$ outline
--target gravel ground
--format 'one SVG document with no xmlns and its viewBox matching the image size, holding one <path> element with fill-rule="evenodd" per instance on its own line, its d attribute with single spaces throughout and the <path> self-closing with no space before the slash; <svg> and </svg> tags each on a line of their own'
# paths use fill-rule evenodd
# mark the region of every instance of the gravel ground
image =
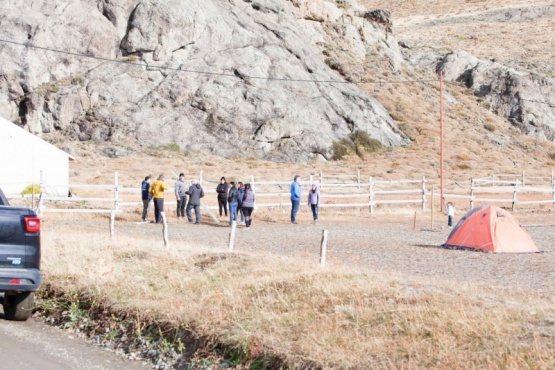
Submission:
<svg viewBox="0 0 555 370">
<path fill-rule="evenodd" d="M 469 282 L 552 297 L 555 292 L 555 248 L 552 242 L 555 238 L 555 226 L 534 226 L 540 223 L 555 223 L 553 215 L 524 214 L 516 216 L 523 225 L 535 225 L 526 228 L 542 253 L 514 255 L 452 250 L 437 247 L 447 240 L 450 229 L 439 225 L 447 222 L 445 216 L 436 216 L 435 229 L 431 231 L 429 215 L 418 215 L 416 226 L 413 231 L 413 215 L 362 215 L 358 217 L 346 216 L 337 221 L 330 220 L 324 215 L 318 225 L 313 225 L 307 212 L 303 209 L 298 226 L 288 223 L 286 214 L 264 211 L 254 215 L 253 226 L 249 229 L 238 225 L 234 250 L 261 253 L 268 253 L 304 259 L 308 262 L 318 263 L 323 228 L 329 231 L 327 260 L 330 266 L 343 265 L 392 274 L 401 274 L 407 277 L 422 277 L 432 280 L 452 281 L 457 284 Z M 227 250 L 229 234 L 228 222 L 217 223 L 203 219 L 203 225 L 190 225 L 185 221 L 170 217 L 168 223 L 169 242 L 179 240 L 185 243 L 201 245 L 218 251 Z M 119 221 L 116 224 L 116 234 L 122 235 L 127 234 L 143 238 L 152 238 L 153 243 L 162 243 L 161 225 Z M 109 231 L 105 220 L 81 220 L 76 222 L 84 229 L 92 228 Z"/>
</svg>

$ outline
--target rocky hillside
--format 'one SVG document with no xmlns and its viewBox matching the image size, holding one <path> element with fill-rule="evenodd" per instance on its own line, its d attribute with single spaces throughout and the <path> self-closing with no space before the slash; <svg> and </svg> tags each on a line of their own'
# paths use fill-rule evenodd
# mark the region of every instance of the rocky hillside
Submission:
<svg viewBox="0 0 555 370">
<path fill-rule="evenodd" d="M 416 68 L 424 68 L 430 71 L 443 70 L 447 80 L 469 88 L 486 108 L 507 120 L 525 134 L 539 140 L 555 141 L 555 45 L 552 32 L 555 27 L 555 5 L 551 2 L 535 0 L 525 2 L 517 0 L 499 1 L 433 1 L 416 0 L 411 2 L 393 1 L 388 4 L 395 20 L 394 30 L 401 44 L 405 59 Z M 383 0 L 365 0 L 361 3 L 369 7 L 383 5 Z"/>
<path fill-rule="evenodd" d="M 304 160 L 317 157 L 329 158 L 331 143 L 357 130 L 363 130 L 386 146 L 404 145 L 408 141 L 382 104 L 354 84 L 348 83 L 340 63 L 330 56 L 329 49 L 347 54 L 353 63 L 364 64 L 368 55 L 378 56 L 392 75 L 398 74 L 403 62 L 396 40 L 389 31 L 389 23 L 373 16 L 352 1 L 306 0 L 190 0 L 184 1 L 114 0 L 71 0 L 55 1 L 38 0 L 16 4 L 3 2 L 0 7 L 0 114 L 5 117 L 52 141 L 76 140 L 112 143 L 117 146 L 135 143 L 146 147 L 179 146 L 182 151 L 209 151 L 219 156 L 242 155 L 289 161 Z"/>
</svg>

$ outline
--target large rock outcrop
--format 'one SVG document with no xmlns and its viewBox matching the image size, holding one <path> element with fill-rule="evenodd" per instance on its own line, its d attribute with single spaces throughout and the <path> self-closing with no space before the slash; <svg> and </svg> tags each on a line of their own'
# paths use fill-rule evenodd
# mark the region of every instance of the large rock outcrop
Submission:
<svg viewBox="0 0 555 370">
<path fill-rule="evenodd" d="M 474 91 L 475 95 L 484 99 L 495 113 L 508 119 L 526 134 L 541 140 L 555 141 L 555 81 L 537 73 L 523 72 L 507 67 L 493 61 L 487 61 L 481 60 L 465 52 L 460 51 L 447 54 L 437 63 L 437 68 L 443 71 L 446 80 L 460 82 Z"/>
<path fill-rule="evenodd" d="M 386 32 L 387 25 L 371 21 L 353 1 L 301 0 L 191 0 L 183 1 L 119 0 L 68 0 L 56 1 L 39 0 L 15 5 L 1 4 L 0 25 L 2 32 L 0 47 L 0 114 L 38 134 L 62 134 L 69 138 L 120 143 L 135 141 L 146 147 L 177 143 L 183 150 L 208 150 L 220 155 L 245 154 L 292 161 L 329 155 L 330 143 L 357 129 L 364 130 L 387 146 L 400 145 L 407 142 L 383 106 L 352 84 L 346 82 L 328 65 L 322 52 L 325 48 L 337 47 L 363 63 L 367 54 L 379 52 L 388 59 L 393 70 L 398 69 L 402 59 L 393 37 Z M 40 49 L 36 46 L 102 58 L 96 59 Z M 27 44 L 23 46 L 5 41 Z"/>
</svg>

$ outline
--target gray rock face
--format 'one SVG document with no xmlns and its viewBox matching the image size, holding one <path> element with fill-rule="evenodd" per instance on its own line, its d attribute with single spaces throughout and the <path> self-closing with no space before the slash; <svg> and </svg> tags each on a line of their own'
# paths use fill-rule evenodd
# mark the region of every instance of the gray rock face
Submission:
<svg viewBox="0 0 555 370">
<path fill-rule="evenodd" d="M 483 61 L 465 52 L 452 52 L 439 61 L 438 68 L 442 70 L 446 80 L 461 82 L 474 91 L 475 95 L 481 97 L 488 102 L 495 113 L 507 118 L 514 124 L 520 127 L 523 132 L 540 140 L 555 140 L 555 81 L 539 74 L 517 71 L 492 61 Z"/>
<path fill-rule="evenodd" d="M 78 140 L 110 141 L 115 144 L 136 141 L 142 145 L 153 146 L 176 143 L 184 150 L 208 150 L 220 155 L 254 155 L 266 158 L 294 161 L 320 156 L 328 157 L 331 143 L 357 129 L 364 130 L 387 146 L 402 145 L 408 141 L 396 127 L 384 107 L 352 84 L 346 83 L 325 62 L 322 50 L 326 45 L 336 45 L 363 62 L 367 54 L 379 50 L 389 60 L 393 70 L 398 69 L 402 59 L 393 36 L 385 34 L 385 25 L 370 21 L 353 1 L 347 2 L 349 8 L 338 7 L 334 0 L 266 0 L 246 1 L 191 0 L 183 1 L 119 0 L 70 0 L 56 1 L 39 0 L 16 5 L 0 4 L 1 39 L 109 59 L 117 59 L 117 63 L 0 42 L 0 114 L 38 134 L 60 133 Z"/>
</svg>

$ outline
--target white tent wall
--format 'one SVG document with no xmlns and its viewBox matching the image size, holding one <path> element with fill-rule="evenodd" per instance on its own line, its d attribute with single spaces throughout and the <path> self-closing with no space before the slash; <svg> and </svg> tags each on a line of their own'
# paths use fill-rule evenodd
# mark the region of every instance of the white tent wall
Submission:
<svg viewBox="0 0 555 370">
<path fill-rule="evenodd" d="M 41 174 L 46 185 L 45 191 L 52 194 L 65 196 L 68 192 L 69 176 L 69 160 L 74 158 L 70 155 L 5 119 L 0 116 L 0 188 L 7 194 L 19 194 L 27 186 L 31 184 L 40 184 Z"/>
</svg>

